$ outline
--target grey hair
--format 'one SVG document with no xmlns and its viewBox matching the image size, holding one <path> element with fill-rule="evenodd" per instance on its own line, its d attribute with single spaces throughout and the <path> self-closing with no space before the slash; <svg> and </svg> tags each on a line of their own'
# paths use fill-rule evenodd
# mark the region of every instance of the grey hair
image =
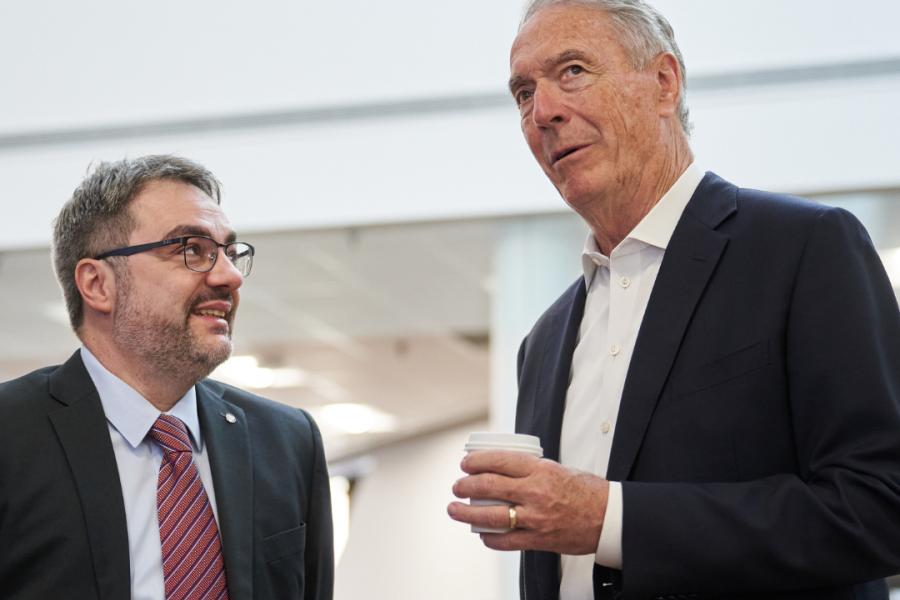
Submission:
<svg viewBox="0 0 900 600">
<path fill-rule="evenodd" d="M 680 85 L 677 112 L 679 120 L 686 135 L 690 134 L 692 127 L 686 102 L 686 70 L 683 57 L 675 39 L 673 29 L 667 19 L 657 10 L 642 0 L 529 0 L 520 28 L 538 11 L 549 6 L 568 4 L 575 4 L 595 8 L 606 13 L 619 34 L 621 43 L 628 54 L 633 68 L 638 71 L 646 68 L 655 57 L 664 52 L 669 52 L 676 57 L 682 75 Z"/>
<path fill-rule="evenodd" d="M 150 155 L 142 157 L 98 164 L 75 190 L 54 221 L 52 253 L 54 270 L 63 294 L 71 326 L 77 333 L 83 322 L 83 301 L 75 281 L 75 267 L 80 260 L 120 246 L 125 246 L 137 223 L 128 208 L 147 183 L 157 180 L 176 180 L 195 186 L 219 204 L 221 195 L 221 185 L 211 172 L 193 161 L 170 155 Z M 113 261 L 113 268 L 118 271 L 118 263 Z"/>
</svg>

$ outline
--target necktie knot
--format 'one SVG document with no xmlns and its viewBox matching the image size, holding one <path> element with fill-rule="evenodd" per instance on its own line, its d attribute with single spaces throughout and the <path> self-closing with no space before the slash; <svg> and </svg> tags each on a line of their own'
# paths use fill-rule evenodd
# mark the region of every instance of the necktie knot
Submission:
<svg viewBox="0 0 900 600">
<path fill-rule="evenodd" d="M 170 415 L 161 414 L 151 428 L 149 435 L 166 453 L 191 453 L 192 449 L 189 436 L 185 424 L 178 418 Z"/>
</svg>

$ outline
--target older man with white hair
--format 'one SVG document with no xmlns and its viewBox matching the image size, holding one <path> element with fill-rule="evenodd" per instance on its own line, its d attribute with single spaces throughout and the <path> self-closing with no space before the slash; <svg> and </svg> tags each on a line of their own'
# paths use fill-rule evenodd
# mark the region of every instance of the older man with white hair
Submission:
<svg viewBox="0 0 900 600">
<path fill-rule="evenodd" d="M 511 531 L 481 535 L 487 547 L 521 551 L 522 600 L 686 598 L 887 599 L 884 577 L 900 570 L 900 316 L 893 291 L 863 226 L 849 213 L 796 198 L 740 188 L 697 166 L 690 147 L 683 61 L 666 18 L 642 0 L 535 0 L 530 4 L 511 51 L 511 87 L 528 147 L 566 202 L 591 229 L 582 256 L 584 273 L 540 318 L 520 348 L 517 431 L 541 437 L 547 459 L 490 451 L 469 454 L 461 464 L 467 475 L 453 486 L 457 497 L 504 499 L 510 506 L 474 506 L 454 501 L 448 509 L 454 520 Z"/>
</svg>

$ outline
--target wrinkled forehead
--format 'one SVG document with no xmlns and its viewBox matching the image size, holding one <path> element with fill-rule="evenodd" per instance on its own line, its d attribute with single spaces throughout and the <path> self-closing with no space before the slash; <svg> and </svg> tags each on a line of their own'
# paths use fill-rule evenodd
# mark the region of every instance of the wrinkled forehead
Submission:
<svg viewBox="0 0 900 600">
<path fill-rule="evenodd" d="M 599 8 L 576 3 L 562 3 L 544 7 L 538 10 L 523 23 L 512 45 L 510 52 L 510 69 L 513 76 L 518 75 L 517 71 L 544 60 L 567 51 L 574 51 L 599 55 L 617 55 L 621 53 L 622 47 L 619 36 L 606 12 Z"/>
</svg>

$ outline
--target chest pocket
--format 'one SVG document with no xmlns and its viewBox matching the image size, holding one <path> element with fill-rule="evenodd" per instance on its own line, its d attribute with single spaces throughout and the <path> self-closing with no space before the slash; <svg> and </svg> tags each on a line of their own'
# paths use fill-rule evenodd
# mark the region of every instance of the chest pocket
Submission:
<svg viewBox="0 0 900 600">
<path fill-rule="evenodd" d="M 261 553 L 264 562 L 269 563 L 294 554 L 298 554 L 303 552 L 305 545 L 305 523 L 298 527 L 287 530 L 270 536 L 262 540 L 260 544 Z"/>
<path fill-rule="evenodd" d="M 768 341 L 760 341 L 696 367 L 690 368 L 676 376 L 671 385 L 673 394 L 679 396 L 701 391 L 735 380 L 769 365 L 771 361 Z"/>
</svg>

